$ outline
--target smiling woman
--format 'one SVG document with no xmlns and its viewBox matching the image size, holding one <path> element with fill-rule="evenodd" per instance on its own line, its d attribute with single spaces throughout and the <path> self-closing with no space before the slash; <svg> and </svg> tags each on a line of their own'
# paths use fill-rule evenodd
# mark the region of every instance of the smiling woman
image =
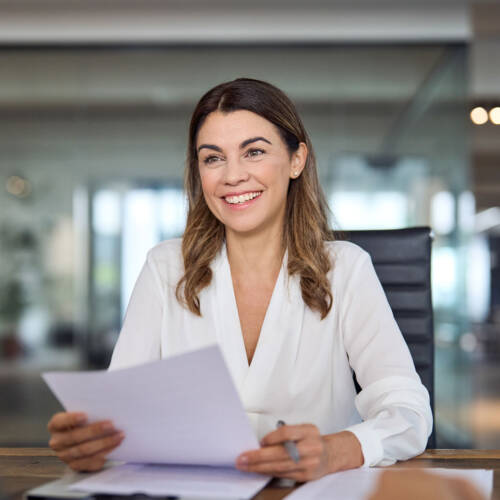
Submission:
<svg viewBox="0 0 500 500">
<path fill-rule="evenodd" d="M 234 463 L 239 469 L 305 481 L 328 473 L 361 466 L 384 465 L 414 456 L 423 450 L 433 426 L 428 394 L 419 379 L 367 253 L 351 243 L 336 240 L 327 223 L 327 208 L 318 181 L 312 145 L 292 102 L 279 90 L 266 82 L 242 78 L 216 86 L 204 95 L 197 105 L 190 124 L 185 183 L 190 206 L 183 240 L 168 240 L 152 249 L 137 281 L 111 363 L 113 369 L 164 358 L 213 343 L 220 346 L 248 416 L 261 442 L 261 448 L 243 452 Z M 64 413 L 54 416 L 48 426 L 52 434 L 51 447 L 75 470 L 101 469 L 108 453 L 126 439 L 109 421 L 88 423 L 84 414 Z M 354 370 L 362 390 L 357 396 L 352 375 Z M 299 453 L 287 454 L 293 440 Z M 288 423 L 275 429 L 280 420 Z"/>
<path fill-rule="evenodd" d="M 204 280 L 211 275 L 210 264 L 233 228 L 225 225 L 224 212 L 237 226 L 233 229 L 248 237 L 256 227 L 262 241 L 274 241 L 277 245 L 272 276 L 276 278 L 285 248 L 288 253 L 288 273 L 300 275 L 302 295 L 306 304 L 325 317 L 331 307 L 332 299 L 329 283 L 326 276 L 331 264 L 322 242 L 335 238 L 327 223 L 327 205 L 318 181 L 315 158 L 311 142 L 294 105 L 282 91 L 265 82 L 248 79 L 240 79 L 216 86 L 202 97 L 192 116 L 189 133 L 186 184 L 190 206 L 183 244 L 183 254 L 186 271 L 177 289 L 177 297 L 185 302 L 192 312 L 199 314 L 198 292 L 206 285 Z M 254 203 L 234 203 L 236 196 L 259 193 Z M 260 243 L 255 246 L 262 252 L 263 247 Z M 216 192 L 213 183 L 219 183 Z M 245 209 L 252 206 L 251 214 Z"/>
</svg>

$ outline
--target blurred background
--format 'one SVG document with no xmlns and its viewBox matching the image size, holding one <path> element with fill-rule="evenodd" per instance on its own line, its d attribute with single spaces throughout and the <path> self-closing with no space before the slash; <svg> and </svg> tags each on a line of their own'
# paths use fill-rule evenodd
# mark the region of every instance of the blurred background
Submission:
<svg viewBox="0 0 500 500">
<path fill-rule="evenodd" d="M 264 79 L 282 88 L 296 102 L 316 149 L 321 179 L 338 228 L 367 229 L 430 225 L 435 233 L 432 268 L 436 353 L 436 418 L 438 447 L 500 449 L 500 2 L 474 1 L 294 1 L 168 0 L 154 1 L 0 0 L 0 446 L 46 446 L 46 422 L 59 406 L 39 377 L 42 370 L 106 368 L 130 294 L 148 249 L 163 239 L 182 235 L 186 208 L 182 186 L 188 119 L 199 97 L 214 84 L 241 76 Z"/>
</svg>

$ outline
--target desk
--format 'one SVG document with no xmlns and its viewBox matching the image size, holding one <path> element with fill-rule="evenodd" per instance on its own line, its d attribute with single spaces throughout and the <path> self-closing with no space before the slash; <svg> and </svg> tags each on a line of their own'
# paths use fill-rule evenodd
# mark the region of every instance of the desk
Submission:
<svg viewBox="0 0 500 500">
<path fill-rule="evenodd" d="M 23 491 L 62 476 L 66 466 L 47 448 L 0 448 L 0 483 L 8 496 L 9 500 L 21 500 Z M 500 450 L 429 450 L 421 455 L 409 461 L 398 463 L 391 467 L 403 468 L 412 467 L 426 468 L 435 467 L 458 468 L 477 468 L 494 469 L 494 497 L 500 499 Z M 256 496 L 254 500 L 280 500 L 289 493 L 292 489 L 279 489 L 267 487 Z"/>
</svg>

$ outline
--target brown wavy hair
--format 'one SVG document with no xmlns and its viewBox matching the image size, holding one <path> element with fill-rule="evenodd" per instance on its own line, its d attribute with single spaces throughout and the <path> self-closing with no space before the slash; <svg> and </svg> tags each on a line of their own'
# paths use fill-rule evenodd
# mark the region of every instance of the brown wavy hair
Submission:
<svg viewBox="0 0 500 500">
<path fill-rule="evenodd" d="M 315 158 L 311 142 L 293 103 L 280 89 L 266 82 L 247 78 L 241 78 L 215 86 L 204 95 L 195 108 L 190 122 L 185 179 L 185 187 L 188 198 L 188 211 L 186 227 L 182 242 L 182 251 L 185 271 L 176 288 L 177 300 L 195 314 L 201 316 L 199 292 L 210 284 L 212 277 L 211 263 L 225 242 L 225 227 L 209 210 L 202 191 L 196 147 L 197 135 L 207 116 L 214 111 L 228 113 L 238 110 L 247 110 L 257 114 L 275 125 L 286 145 L 290 155 L 298 149 L 300 142 L 305 142 L 308 151 L 305 166 L 300 176 L 290 180 L 282 240 L 283 250 L 288 249 L 288 275 L 299 275 L 303 300 L 311 309 L 319 312 L 322 320 L 329 313 L 333 300 L 327 273 L 331 267 L 330 260 L 324 246 L 324 241 L 334 239 L 334 232 L 329 228 L 327 216 L 328 208 L 318 180 Z"/>
</svg>

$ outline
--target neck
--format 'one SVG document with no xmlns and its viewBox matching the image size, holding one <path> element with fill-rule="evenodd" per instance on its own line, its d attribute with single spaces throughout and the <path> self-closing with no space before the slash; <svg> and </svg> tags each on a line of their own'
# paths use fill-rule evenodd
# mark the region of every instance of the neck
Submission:
<svg viewBox="0 0 500 500">
<path fill-rule="evenodd" d="M 242 234 L 236 233 L 226 230 L 226 239 L 227 253 L 232 275 L 243 276 L 268 277 L 277 275 L 281 266 L 283 256 L 282 239 L 282 231 L 280 227 L 272 231 L 268 231 L 258 234 Z"/>
</svg>

